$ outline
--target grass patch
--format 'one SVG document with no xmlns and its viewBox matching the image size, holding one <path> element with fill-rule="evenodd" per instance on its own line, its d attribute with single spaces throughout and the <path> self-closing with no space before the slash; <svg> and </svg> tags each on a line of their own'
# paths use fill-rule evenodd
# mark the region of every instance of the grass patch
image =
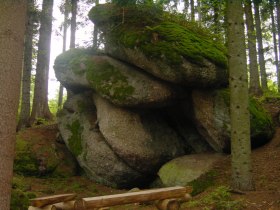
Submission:
<svg viewBox="0 0 280 210">
<path fill-rule="evenodd" d="M 199 207 L 204 210 L 208 210 L 212 209 L 219 210 L 239 210 L 244 209 L 244 207 L 242 203 L 242 200 L 233 200 L 231 197 L 230 189 L 228 187 L 224 186 L 219 186 L 221 187 L 218 187 L 213 191 L 208 194 L 204 197 L 198 200 L 189 201 L 186 205 L 186 207 Z"/>
</svg>

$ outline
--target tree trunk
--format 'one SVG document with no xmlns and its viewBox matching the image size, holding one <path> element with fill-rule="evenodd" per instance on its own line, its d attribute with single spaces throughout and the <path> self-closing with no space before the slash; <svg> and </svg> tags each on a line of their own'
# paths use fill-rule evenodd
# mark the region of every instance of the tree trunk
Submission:
<svg viewBox="0 0 280 210">
<path fill-rule="evenodd" d="M 94 49 L 98 49 L 98 29 L 96 25 L 94 25 L 93 36 L 93 47 Z M 98 5 L 99 4 L 99 0 L 95 0 L 95 5 Z"/>
<path fill-rule="evenodd" d="M 52 119 L 52 115 L 49 109 L 48 102 L 48 76 L 49 72 L 50 52 L 52 26 L 53 0 L 43 0 L 42 13 L 41 12 L 40 23 L 41 25 L 39 30 L 39 34 L 38 53 L 37 57 L 36 76 L 35 81 L 34 96 L 31 116 L 30 121 L 31 125 L 37 118 L 48 119 L 46 120 Z"/>
<path fill-rule="evenodd" d="M 276 32 L 277 34 L 276 30 L 276 26 L 274 16 L 274 12 L 273 10 L 275 6 L 273 1 L 270 0 L 270 13 L 272 26 L 273 42 L 274 47 L 275 61 L 275 65 L 277 77 L 278 91 L 279 93 L 280 91 L 280 76 L 279 67 L 278 54 L 277 43 Z"/>
<path fill-rule="evenodd" d="M 195 13 L 194 0 L 190 0 L 191 8 L 191 21 L 195 21 Z"/>
<path fill-rule="evenodd" d="M 18 108 L 21 76 L 23 57 L 24 35 L 27 3 L 25 0 L 1 0 L 0 7 L 0 83 L 0 105 L 1 109 L 0 116 L 0 180 L 0 210 L 9 210 L 10 208 L 11 185 L 13 173 L 13 164 L 16 128 L 16 116 Z"/>
<path fill-rule="evenodd" d="M 25 35 L 24 52 L 24 62 L 22 78 L 21 93 L 21 108 L 18 125 L 17 126 L 17 130 L 19 130 L 22 128 L 28 127 L 30 126 L 29 122 L 30 114 L 30 99 L 31 81 L 32 59 L 33 44 L 34 24 L 34 16 L 33 12 L 34 8 L 34 0 L 28 0 L 28 5 L 27 18 Z"/>
<path fill-rule="evenodd" d="M 261 79 L 261 84 L 263 92 L 268 90 L 267 81 L 267 77 L 265 65 L 264 52 L 262 38 L 263 40 L 262 33 L 261 24 L 261 20 L 259 12 L 259 4 L 258 0 L 254 0 L 254 7 L 255 17 L 256 27 L 256 31 L 258 46 L 258 52 L 260 69 Z"/>
<path fill-rule="evenodd" d="M 62 52 L 65 52 L 66 50 L 67 31 L 68 25 L 67 20 L 68 22 L 69 10 L 69 3 L 68 1 L 70 0 L 65 0 L 64 11 L 64 15 L 63 32 L 63 47 Z M 58 105 L 58 110 L 60 110 L 62 106 L 63 98 L 63 91 L 64 87 L 60 84 L 59 90 Z"/>
<path fill-rule="evenodd" d="M 278 63 L 280 60 L 280 1 L 278 0 L 276 0 L 277 17 L 277 25 L 278 41 L 278 53 L 279 51 L 278 56 L 279 56 L 278 59 Z M 278 84 L 278 93 L 279 91 L 279 83 Z M 278 65 L 280 65 L 279 63 Z M 279 81 L 279 79 L 277 80 Z M 279 69 L 279 66 L 278 67 Z"/>
<path fill-rule="evenodd" d="M 201 26 L 201 23 L 202 19 L 201 16 L 202 16 L 201 11 L 201 4 L 200 0 L 197 0 L 197 9 L 198 21 Z"/>
<path fill-rule="evenodd" d="M 228 44 L 230 84 L 230 106 L 231 128 L 231 146 L 232 168 L 232 185 L 233 189 L 242 190 L 253 190 L 254 186 L 252 177 L 251 156 L 250 133 L 250 118 L 248 108 L 248 80 L 246 64 L 246 52 L 245 43 L 244 24 L 243 15 L 242 0 L 228 0 L 227 9 L 228 31 Z"/>
<path fill-rule="evenodd" d="M 261 91 L 260 83 L 258 67 L 257 59 L 256 40 L 255 31 L 253 18 L 251 0 L 246 0 L 245 5 L 246 24 L 247 28 L 248 45 L 249 53 L 249 66 L 250 78 L 250 82 L 249 89 L 250 93 L 257 96 L 262 94 L 262 89 Z"/>
<path fill-rule="evenodd" d="M 76 28 L 76 24 L 77 8 L 77 0 L 71 0 L 71 11 L 72 15 L 71 20 L 71 27 L 70 42 L 70 48 L 75 48 L 75 40 Z"/>
</svg>

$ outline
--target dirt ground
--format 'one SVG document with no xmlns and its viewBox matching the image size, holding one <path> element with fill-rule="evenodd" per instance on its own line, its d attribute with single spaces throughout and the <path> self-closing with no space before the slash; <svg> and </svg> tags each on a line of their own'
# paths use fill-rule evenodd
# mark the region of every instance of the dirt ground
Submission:
<svg viewBox="0 0 280 210">
<path fill-rule="evenodd" d="M 280 210 L 280 127 L 278 127 L 273 139 L 267 144 L 259 148 L 255 149 L 252 153 L 253 171 L 256 190 L 254 191 L 240 194 L 235 192 L 230 193 L 233 200 L 241 200 L 243 207 L 240 209 L 265 210 Z M 64 193 L 76 192 L 79 197 L 86 197 L 126 192 L 126 190 L 118 190 L 96 184 L 82 176 L 75 176 L 77 177 L 63 178 L 45 178 L 23 177 L 24 182 L 28 186 L 28 190 L 34 192 L 39 196 L 50 195 Z M 218 174 L 215 178 L 215 186 L 198 195 L 193 198 L 193 201 L 199 200 L 211 193 L 217 186 L 230 186 L 230 156 L 227 156 L 214 167 Z M 42 126 L 38 128 L 29 128 L 19 134 L 22 138 L 27 139 L 34 138 L 41 139 L 41 144 L 54 142 L 57 134 L 57 129 L 55 126 L 47 127 Z M 135 210 L 140 209 L 151 210 L 156 208 L 151 205 L 134 205 L 121 206 L 112 208 L 113 209 L 127 209 Z M 181 209 L 219 209 L 210 205 L 207 207 L 188 207 L 185 203 Z M 224 208 L 228 210 L 233 208 Z"/>
</svg>

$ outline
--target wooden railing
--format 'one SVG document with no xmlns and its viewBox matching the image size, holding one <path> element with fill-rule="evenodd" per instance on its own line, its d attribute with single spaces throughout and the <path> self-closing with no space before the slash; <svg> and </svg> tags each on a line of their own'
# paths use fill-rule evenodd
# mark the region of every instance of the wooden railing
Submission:
<svg viewBox="0 0 280 210">
<path fill-rule="evenodd" d="M 67 194 L 57 195 L 31 199 L 31 205 L 28 210 L 90 210 L 95 209 L 99 210 L 104 209 L 110 209 L 107 207 L 136 203 L 154 202 L 158 210 L 180 210 L 180 204 L 187 201 L 191 199 L 190 193 L 192 189 L 178 186 L 177 187 L 173 187 L 154 189 L 138 191 L 139 192 L 130 192 L 119 194 L 93 197 L 78 199 L 76 199 L 76 194 Z"/>
</svg>

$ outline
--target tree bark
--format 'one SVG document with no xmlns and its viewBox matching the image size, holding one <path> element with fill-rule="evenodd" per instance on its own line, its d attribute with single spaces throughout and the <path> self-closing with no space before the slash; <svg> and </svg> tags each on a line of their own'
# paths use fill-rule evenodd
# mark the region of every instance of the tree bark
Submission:
<svg viewBox="0 0 280 210">
<path fill-rule="evenodd" d="M 277 26 L 278 42 L 278 57 L 279 55 L 278 59 L 278 63 L 280 60 L 280 1 L 278 0 L 276 0 L 276 4 L 277 16 Z M 279 82 L 278 84 L 278 93 L 279 91 Z M 277 64 L 279 65 L 280 65 L 280 64 Z M 279 66 L 278 67 L 279 69 Z"/>
<path fill-rule="evenodd" d="M 53 0 L 43 0 L 42 13 L 41 12 L 40 23 L 41 25 L 39 31 L 39 37 L 38 50 L 36 70 L 35 86 L 34 91 L 34 96 L 31 116 L 30 121 L 31 125 L 37 118 L 48 119 L 46 120 L 52 119 L 52 115 L 49 109 L 48 102 L 48 76 L 49 72 L 50 52 L 52 26 Z"/>
<path fill-rule="evenodd" d="M 69 13 L 69 0 L 65 0 L 64 5 L 64 15 L 63 32 L 63 47 L 62 52 L 65 52 L 66 50 L 66 44 L 67 34 L 68 22 L 67 24 Z M 58 110 L 60 110 L 62 106 L 63 100 L 63 91 L 64 87 L 60 84 L 59 90 L 58 105 Z"/>
<path fill-rule="evenodd" d="M 248 108 L 248 80 L 246 64 L 246 52 L 245 43 L 244 24 L 243 15 L 242 0 L 228 0 L 227 3 L 228 36 L 229 71 L 230 77 L 229 79 L 230 83 L 230 106 L 231 128 L 231 146 L 232 168 L 232 185 L 233 189 L 242 190 L 253 190 L 254 186 L 252 177 L 251 158 L 250 131 L 250 118 Z"/>
<path fill-rule="evenodd" d="M 25 0 L 17 0 L 16 2 L 13 0 L 2 0 L 0 4 L 0 91 L 0 105 L 1 109 L 0 116 L 0 180 L 0 210 L 9 210 L 10 208 L 11 185 L 13 172 L 13 164 L 16 128 L 16 115 L 18 108 L 20 88 L 21 73 L 22 69 L 25 23 L 27 3 Z"/>
<path fill-rule="evenodd" d="M 93 47 L 94 49 L 98 49 L 98 29 L 96 25 L 94 25 L 93 36 Z M 95 0 L 95 5 L 98 5 L 99 4 L 99 0 Z"/>
<path fill-rule="evenodd" d="M 195 13 L 194 0 L 190 0 L 191 8 L 191 21 L 195 21 Z"/>
<path fill-rule="evenodd" d="M 273 42 L 274 47 L 275 67 L 276 72 L 277 76 L 278 92 L 280 92 L 280 78 L 279 65 L 278 54 L 277 43 L 276 32 L 277 34 L 276 30 L 276 26 L 274 16 L 274 12 L 273 10 L 275 6 L 274 3 L 274 1 L 270 0 L 269 5 L 270 3 L 270 12 L 272 28 Z"/>
<path fill-rule="evenodd" d="M 261 78 L 261 86 L 263 91 L 267 91 L 268 90 L 267 81 L 267 77 L 265 65 L 264 52 L 262 38 L 263 40 L 262 33 L 261 24 L 261 20 L 259 12 L 259 4 L 258 0 L 254 0 L 254 7 L 255 17 L 256 27 L 256 31 L 258 46 L 258 50 L 259 62 Z"/>
<path fill-rule="evenodd" d="M 34 6 L 34 0 L 28 0 L 27 18 L 25 35 L 24 52 L 24 63 L 22 76 L 21 95 L 21 109 L 19 117 L 19 121 L 17 126 L 17 130 L 20 130 L 21 128 L 30 127 L 29 119 L 30 117 L 30 101 L 31 79 L 32 62 L 33 42 L 33 38 L 35 26 L 34 25 L 35 21 L 34 20 L 34 12 L 33 14 Z"/>
<path fill-rule="evenodd" d="M 247 30 L 248 45 L 249 53 L 249 67 L 250 77 L 249 90 L 251 94 L 258 96 L 262 94 L 262 89 L 261 91 L 260 83 L 257 59 L 256 40 L 254 24 L 252 12 L 252 9 L 251 0 L 246 0 L 245 5 L 246 24 Z"/>
<path fill-rule="evenodd" d="M 77 0 L 71 0 L 71 15 L 72 13 L 71 22 L 71 27 L 70 42 L 70 48 L 75 48 L 75 40 L 76 28 L 76 24 L 77 8 Z"/>
</svg>

